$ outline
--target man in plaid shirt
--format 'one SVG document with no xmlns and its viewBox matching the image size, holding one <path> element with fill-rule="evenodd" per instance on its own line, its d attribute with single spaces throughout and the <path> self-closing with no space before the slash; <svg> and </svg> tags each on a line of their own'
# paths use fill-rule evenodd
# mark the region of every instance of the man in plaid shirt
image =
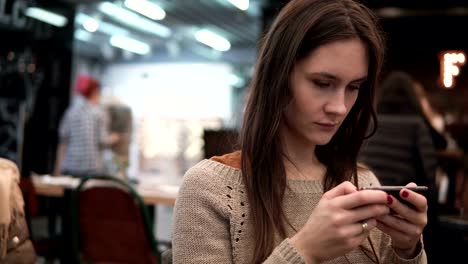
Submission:
<svg viewBox="0 0 468 264">
<path fill-rule="evenodd" d="M 65 113 L 59 128 L 59 145 L 57 151 L 56 165 L 54 171 L 54 175 L 65 174 L 75 176 L 83 176 L 95 174 L 103 172 L 102 153 L 103 148 L 108 147 L 116 143 L 119 139 L 119 135 L 114 133 L 108 134 L 108 119 L 106 113 L 98 106 L 100 95 L 100 85 L 98 81 L 91 77 L 83 75 L 78 77 L 77 81 L 76 90 L 79 95 L 75 102 Z"/>
</svg>

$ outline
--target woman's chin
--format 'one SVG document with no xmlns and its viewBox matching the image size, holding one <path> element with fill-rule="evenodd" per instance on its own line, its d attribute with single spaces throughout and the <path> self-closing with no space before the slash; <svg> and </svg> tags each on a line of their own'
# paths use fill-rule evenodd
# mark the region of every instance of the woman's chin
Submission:
<svg viewBox="0 0 468 264">
<path fill-rule="evenodd" d="M 318 138 L 315 138 L 310 142 L 314 145 L 321 146 L 328 144 L 330 142 L 332 137 L 322 137 Z"/>
</svg>

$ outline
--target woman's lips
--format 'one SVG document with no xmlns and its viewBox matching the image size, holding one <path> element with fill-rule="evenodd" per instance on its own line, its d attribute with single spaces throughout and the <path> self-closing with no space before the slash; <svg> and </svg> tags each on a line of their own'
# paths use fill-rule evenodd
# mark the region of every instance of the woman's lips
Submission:
<svg viewBox="0 0 468 264">
<path fill-rule="evenodd" d="M 316 124 L 321 128 L 323 129 L 330 130 L 334 129 L 337 125 L 337 123 L 323 123 L 317 122 Z"/>
</svg>

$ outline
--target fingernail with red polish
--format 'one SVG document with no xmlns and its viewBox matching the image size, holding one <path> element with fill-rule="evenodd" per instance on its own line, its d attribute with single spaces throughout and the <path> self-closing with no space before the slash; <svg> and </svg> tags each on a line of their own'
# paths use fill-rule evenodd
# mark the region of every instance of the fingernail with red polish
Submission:
<svg viewBox="0 0 468 264">
<path fill-rule="evenodd" d="M 402 191 L 402 195 L 401 193 L 402 197 L 407 198 L 409 195 L 409 193 L 408 193 L 406 190 Z"/>
<path fill-rule="evenodd" d="M 387 202 L 389 205 L 393 203 L 393 199 L 391 195 L 387 195 Z"/>
</svg>

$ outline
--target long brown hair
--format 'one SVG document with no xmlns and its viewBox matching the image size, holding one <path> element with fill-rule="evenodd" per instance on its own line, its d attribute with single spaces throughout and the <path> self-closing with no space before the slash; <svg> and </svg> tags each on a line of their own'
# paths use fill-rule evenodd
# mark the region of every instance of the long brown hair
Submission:
<svg viewBox="0 0 468 264">
<path fill-rule="evenodd" d="M 255 247 L 252 263 L 263 262 L 273 249 L 274 231 L 278 232 L 282 237 L 286 237 L 285 226 L 287 222 L 282 206 L 283 197 L 286 187 L 286 173 L 282 160 L 283 148 L 280 141 L 279 128 L 283 118 L 283 111 L 292 98 L 290 87 L 290 76 L 296 62 L 306 57 L 319 46 L 336 41 L 357 37 L 365 43 L 368 51 L 369 65 L 367 81 L 362 85 L 357 99 L 353 107 L 337 132 L 328 144 L 316 147 L 315 153 L 319 161 L 327 167 L 324 183 L 325 192 L 343 181 L 352 179 L 357 173 L 357 156 L 363 141 L 370 130 L 372 135 L 375 129 L 376 119 L 373 106 L 374 92 L 383 61 L 384 53 L 383 39 L 375 17 L 368 8 L 352 0 L 325 1 L 321 0 L 292 0 L 282 9 L 271 27 L 262 40 L 261 47 L 246 108 L 241 135 L 242 158 L 241 162 L 243 178 L 245 183 L 250 204 L 252 220 L 256 231 L 254 235 Z M 371 123 L 375 125 L 369 130 Z M 356 185 L 358 177 L 354 177 Z"/>
</svg>

